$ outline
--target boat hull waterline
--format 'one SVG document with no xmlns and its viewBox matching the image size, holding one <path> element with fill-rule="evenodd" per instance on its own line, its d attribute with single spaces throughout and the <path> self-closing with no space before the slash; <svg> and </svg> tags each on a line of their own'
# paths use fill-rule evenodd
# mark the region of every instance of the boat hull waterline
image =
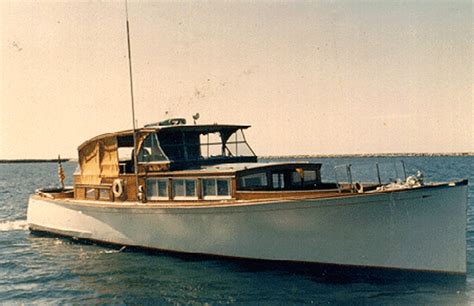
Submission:
<svg viewBox="0 0 474 306">
<path fill-rule="evenodd" d="M 30 197 L 28 208 L 28 223 L 31 230 L 44 231 L 65 236 L 127 246 L 133 246 L 178 252 L 253 259 L 303 262 L 461 274 L 466 274 L 466 228 L 467 180 L 455 184 L 416 188 L 393 192 L 385 192 L 323 199 L 273 200 L 257 203 L 243 203 L 223 205 L 188 205 L 184 207 L 169 205 L 131 203 L 123 204 L 62 199 L 49 199 L 36 195 Z"/>
</svg>

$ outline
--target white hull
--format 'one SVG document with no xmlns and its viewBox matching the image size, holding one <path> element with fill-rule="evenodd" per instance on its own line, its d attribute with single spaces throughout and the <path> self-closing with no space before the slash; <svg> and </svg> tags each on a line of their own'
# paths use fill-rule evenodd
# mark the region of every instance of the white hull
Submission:
<svg viewBox="0 0 474 306">
<path fill-rule="evenodd" d="M 28 209 L 28 222 L 31 229 L 51 232 L 69 236 L 123 245 L 136 246 L 172 251 L 269 260 L 278 260 L 375 267 L 462 274 L 466 273 L 466 223 L 467 185 L 429 187 L 402 191 L 323 199 L 209 206 L 166 207 L 158 205 L 128 204 L 122 205 L 61 199 L 51 200 L 36 196 L 30 198 Z"/>
</svg>

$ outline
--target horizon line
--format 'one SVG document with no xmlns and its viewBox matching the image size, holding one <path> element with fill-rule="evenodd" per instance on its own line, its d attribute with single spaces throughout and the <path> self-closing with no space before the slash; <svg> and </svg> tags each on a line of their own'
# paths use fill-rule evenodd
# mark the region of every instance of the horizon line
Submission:
<svg viewBox="0 0 474 306">
<path fill-rule="evenodd" d="M 428 157 L 451 156 L 455 157 L 460 156 L 474 156 L 474 152 L 446 152 L 426 153 L 428 152 L 418 153 L 410 152 L 406 153 L 402 153 L 364 153 L 320 154 L 305 154 L 293 155 L 289 154 L 277 155 L 265 155 L 257 156 L 258 158 L 269 159 L 299 158 L 329 158 L 352 157 L 403 157 L 401 156 L 412 157 L 423 156 Z M 23 158 L 19 159 L 0 159 L 0 163 L 31 163 L 52 162 L 56 162 L 59 160 L 56 158 Z M 77 162 L 78 158 L 61 158 L 61 162 L 73 161 Z"/>
</svg>

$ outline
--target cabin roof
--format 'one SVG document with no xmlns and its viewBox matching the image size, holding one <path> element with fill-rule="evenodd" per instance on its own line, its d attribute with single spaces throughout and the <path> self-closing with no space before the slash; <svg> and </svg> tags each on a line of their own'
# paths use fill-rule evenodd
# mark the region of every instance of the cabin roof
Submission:
<svg viewBox="0 0 474 306">
<path fill-rule="evenodd" d="M 130 130 L 126 130 L 115 132 L 101 134 L 87 140 L 81 144 L 78 148 L 79 151 L 83 148 L 88 144 L 99 140 L 112 137 L 123 136 L 128 136 L 133 135 L 133 131 L 131 128 Z M 137 134 L 138 133 L 149 133 L 154 132 L 158 129 L 152 128 L 140 128 L 136 129 Z"/>
<path fill-rule="evenodd" d="M 300 166 L 315 164 L 305 161 L 299 162 L 263 162 L 241 163 L 229 163 L 213 165 L 206 166 L 202 166 L 198 169 L 190 169 L 177 171 L 173 171 L 173 175 L 179 175 L 180 173 L 187 174 L 197 174 L 214 172 L 217 173 L 233 173 L 238 172 L 244 170 L 259 169 L 263 169 L 278 166 L 289 166 L 287 165 Z M 322 164 L 317 163 L 318 166 Z"/>
<path fill-rule="evenodd" d="M 221 131 L 230 132 L 232 133 L 240 129 L 246 129 L 250 127 L 250 125 L 243 125 L 221 124 L 201 124 L 197 125 L 173 125 L 169 126 L 149 127 L 137 128 L 136 131 L 138 133 L 146 133 L 159 132 L 160 130 L 173 131 L 175 130 L 178 131 L 206 133 L 213 133 Z M 113 137 L 124 136 L 128 136 L 133 135 L 133 129 L 115 132 L 102 134 L 94 137 L 82 143 L 78 148 L 79 152 L 83 148 L 88 144 L 92 142 L 107 138 Z"/>
<path fill-rule="evenodd" d="M 205 124 L 201 125 L 175 125 L 165 126 L 161 126 L 156 130 L 168 130 L 185 131 L 190 132 L 209 133 L 213 133 L 223 131 L 233 132 L 240 129 L 246 129 L 250 127 L 250 125 L 240 125 L 220 124 Z"/>
</svg>

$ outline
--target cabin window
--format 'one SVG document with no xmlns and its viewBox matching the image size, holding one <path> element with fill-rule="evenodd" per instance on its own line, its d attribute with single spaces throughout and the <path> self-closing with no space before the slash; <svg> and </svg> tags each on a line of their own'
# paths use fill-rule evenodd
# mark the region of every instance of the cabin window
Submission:
<svg viewBox="0 0 474 306">
<path fill-rule="evenodd" d="M 168 132 L 164 131 L 160 133 L 160 143 L 166 155 L 169 159 L 174 161 L 193 160 L 199 160 L 201 157 L 199 141 L 199 133 L 193 132 Z"/>
<path fill-rule="evenodd" d="M 167 161 L 167 159 L 160 147 L 159 142 L 158 144 L 158 139 L 155 133 L 153 133 L 148 136 L 144 141 L 140 150 L 138 157 L 138 162 L 148 162 Z"/>
<path fill-rule="evenodd" d="M 300 186 L 304 186 L 313 185 L 317 182 L 318 178 L 317 174 L 315 170 L 302 170 L 298 171 L 292 172 L 291 181 L 291 185 L 296 187 Z"/>
<path fill-rule="evenodd" d="M 242 176 L 239 180 L 239 182 L 240 186 L 245 188 L 258 187 L 264 187 L 268 186 L 267 177 L 266 173 L 264 172 L 260 173 Z"/>
<path fill-rule="evenodd" d="M 250 148 L 246 141 L 242 130 L 238 130 L 233 132 L 220 131 L 212 133 L 205 133 L 201 134 L 200 138 L 201 152 L 203 158 L 213 158 L 249 156 L 255 156 L 254 152 Z"/>
<path fill-rule="evenodd" d="M 291 182 L 292 186 L 301 186 L 301 185 L 303 181 L 304 174 L 300 172 L 295 172 L 297 171 L 293 172 L 292 171 Z"/>
<path fill-rule="evenodd" d="M 173 198 L 175 199 L 179 199 L 190 200 L 197 199 L 196 186 L 196 180 L 192 179 L 173 179 Z"/>
<path fill-rule="evenodd" d="M 202 182 L 202 187 L 203 197 L 204 199 L 223 198 L 230 198 L 230 179 L 212 178 L 210 179 L 203 179 Z"/>
<path fill-rule="evenodd" d="M 247 143 L 244 136 L 243 131 L 229 127 L 221 127 L 217 126 L 204 127 L 192 129 L 190 128 L 185 131 L 180 129 L 164 129 L 159 132 L 158 136 L 161 147 L 169 160 L 176 162 L 182 162 L 197 161 L 204 162 L 206 159 L 210 161 L 238 157 L 255 157 L 254 153 Z"/>
<path fill-rule="evenodd" d="M 229 156 L 255 156 L 255 154 L 246 141 L 245 136 L 243 130 L 238 130 L 233 133 L 233 134 L 229 136 L 228 140 L 226 142 L 226 149 L 228 152 Z"/>
<path fill-rule="evenodd" d="M 222 157 L 223 155 L 223 149 L 221 137 L 219 133 L 206 133 L 208 134 L 204 134 L 200 135 L 200 140 L 202 155 L 205 158 L 209 158 Z"/>
<path fill-rule="evenodd" d="M 154 200 L 166 200 L 169 198 L 168 193 L 168 179 L 158 179 L 150 178 L 146 180 L 146 189 L 147 199 Z"/>
<path fill-rule="evenodd" d="M 272 176 L 272 184 L 274 189 L 283 189 L 285 188 L 285 184 L 284 175 L 283 173 L 273 173 Z"/>
</svg>

